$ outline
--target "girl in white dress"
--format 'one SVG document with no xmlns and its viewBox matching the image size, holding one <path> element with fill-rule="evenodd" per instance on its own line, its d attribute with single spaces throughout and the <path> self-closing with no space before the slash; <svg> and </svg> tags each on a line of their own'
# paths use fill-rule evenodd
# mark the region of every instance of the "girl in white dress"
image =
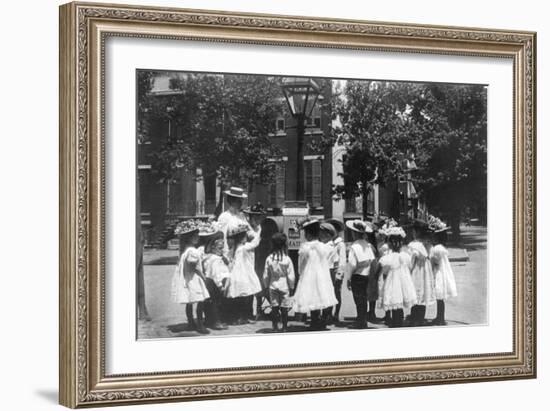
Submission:
<svg viewBox="0 0 550 411">
<path fill-rule="evenodd" d="M 178 263 L 175 269 L 172 281 L 172 299 L 175 303 L 186 304 L 186 313 L 189 326 L 191 329 L 195 329 L 202 334 L 207 334 L 210 332 L 204 326 L 204 301 L 210 297 L 204 281 L 202 269 L 202 255 L 196 247 L 199 242 L 199 223 L 194 220 L 186 220 L 178 225 L 174 233 L 180 237 L 180 249 L 181 255 Z M 193 305 L 196 305 L 196 322 L 193 318 Z"/>
<path fill-rule="evenodd" d="M 410 255 L 406 252 L 401 250 L 402 246 L 402 242 L 406 235 L 402 228 L 397 226 L 386 229 L 386 233 L 391 251 L 379 259 L 379 266 L 380 274 L 386 277 L 379 297 L 382 308 L 387 311 L 391 311 L 391 320 L 390 327 L 399 327 L 403 326 L 404 314 L 404 309 L 414 306 L 417 301 L 415 288 L 411 278 L 410 267 L 411 260 Z"/>
<path fill-rule="evenodd" d="M 447 325 L 445 318 L 445 301 L 450 298 L 458 296 L 455 278 L 448 257 L 448 251 L 445 247 L 448 227 L 444 227 L 434 231 L 435 243 L 436 245 L 431 248 L 430 253 L 430 259 L 435 281 L 435 297 L 437 301 L 437 314 L 432 325 Z"/>
<path fill-rule="evenodd" d="M 203 258 L 203 270 L 205 277 L 205 283 L 210 294 L 210 298 L 206 305 L 206 312 L 207 326 L 215 330 L 222 330 L 228 328 L 223 323 L 221 317 L 225 291 L 228 285 L 230 274 L 226 259 L 223 255 L 224 241 L 221 231 L 211 235 L 205 248 L 205 254 Z"/>
<path fill-rule="evenodd" d="M 333 225 L 327 222 L 320 223 L 319 240 L 324 244 L 328 246 L 330 250 L 328 258 L 329 270 L 333 287 L 334 289 L 334 284 L 339 255 L 335 244 L 333 240 L 337 235 L 336 230 Z M 332 314 L 335 307 L 328 307 L 323 309 L 321 314 L 323 322 L 328 325 L 336 323 Z M 338 297 L 335 290 L 335 295 L 338 301 Z"/>
<path fill-rule="evenodd" d="M 428 257 L 428 253 L 422 242 L 416 239 L 408 243 L 408 249 L 411 256 L 411 273 L 416 292 L 417 300 L 417 304 L 411 308 L 411 326 L 423 326 L 425 321 L 426 307 L 435 303 L 435 296 L 434 281 L 431 263 Z"/>
<path fill-rule="evenodd" d="M 228 227 L 227 236 L 229 249 L 230 271 L 230 281 L 227 290 L 227 297 L 234 300 L 234 308 L 237 313 L 237 324 L 245 324 L 249 322 L 247 318 L 249 313 L 248 307 L 250 304 L 250 299 L 256 294 L 261 291 L 261 286 L 260 281 L 255 271 L 254 262 L 254 257 L 255 249 L 259 244 L 260 240 L 261 228 L 257 227 L 256 231 L 249 232 L 250 226 L 247 224 L 240 224 L 233 227 Z M 247 233 L 251 234 L 251 241 L 247 242 Z"/>
<path fill-rule="evenodd" d="M 297 313 L 306 313 L 310 312 L 311 316 L 310 330 L 324 330 L 326 325 L 321 321 L 320 316 L 321 310 L 336 305 L 337 301 L 331 279 L 330 275 L 328 258 L 331 252 L 331 247 L 319 241 L 319 231 L 320 225 L 318 220 L 312 219 L 307 219 L 301 223 L 301 227 L 304 231 L 306 240 L 301 246 L 299 252 L 298 266 L 299 278 L 294 297 L 294 308 Z"/>
<path fill-rule="evenodd" d="M 267 257 L 265 264 L 263 275 L 263 281 L 265 286 L 269 292 L 269 297 L 272 309 L 271 315 L 272 319 L 272 327 L 274 332 L 278 332 L 278 325 L 279 319 L 281 319 L 283 332 L 287 331 L 289 309 L 292 307 L 292 303 L 290 294 L 294 287 L 295 275 L 293 263 L 288 255 L 287 246 L 287 236 L 283 233 L 275 233 L 272 237 L 272 248 L 273 252 Z"/>
<path fill-rule="evenodd" d="M 378 234 L 379 238 L 377 242 L 380 244 L 378 248 L 378 257 L 380 258 L 390 253 L 391 250 L 386 233 L 386 231 L 389 227 L 388 221 L 379 229 Z M 375 267 L 374 267 L 377 271 L 378 286 L 377 295 L 377 301 L 380 302 L 380 296 L 382 295 L 385 281 L 387 276 L 382 274 L 380 269 L 379 260 L 378 260 Z M 391 311 L 385 311 L 385 315 L 383 321 L 386 326 L 391 326 Z M 391 219 L 387 220 L 392 222 L 395 220 Z M 379 302 L 378 304 L 380 307 L 381 305 Z M 395 221 L 395 227 L 397 224 Z"/>
</svg>

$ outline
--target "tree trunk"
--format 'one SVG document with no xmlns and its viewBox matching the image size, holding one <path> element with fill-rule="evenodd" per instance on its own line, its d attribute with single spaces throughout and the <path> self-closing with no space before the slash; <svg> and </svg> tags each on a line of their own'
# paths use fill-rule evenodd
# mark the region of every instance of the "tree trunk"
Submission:
<svg viewBox="0 0 550 411">
<path fill-rule="evenodd" d="M 139 177 L 138 175 L 136 190 L 136 278 L 138 314 L 138 319 L 148 321 L 150 318 L 146 305 L 145 298 L 144 273 L 143 266 L 143 238 L 141 224 L 140 194 L 140 186 Z"/>
<path fill-rule="evenodd" d="M 452 232 L 452 241 L 455 242 L 459 242 L 460 238 L 460 220 L 461 220 L 459 211 L 450 218 L 450 224 Z"/>
<path fill-rule="evenodd" d="M 204 213 L 209 214 L 216 211 L 212 206 L 216 201 L 216 192 L 217 188 L 216 181 L 216 170 L 208 168 L 203 168 L 202 179 L 204 187 L 204 195 L 205 193 L 204 202 Z"/>
<path fill-rule="evenodd" d="M 368 196 L 370 192 L 371 188 L 370 184 L 366 183 L 362 183 L 362 187 L 361 191 L 362 197 L 362 212 L 363 220 L 366 221 L 368 220 Z"/>
<path fill-rule="evenodd" d="M 219 188 L 219 197 L 217 205 L 215 210 L 214 217 L 217 220 L 219 216 L 223 211 L 223 203 L 224 199 L 223 196 L 224 196 L 223 192 L 225 189 L 225 185 L 222 183 L 220 183 Z"/>
</svg>

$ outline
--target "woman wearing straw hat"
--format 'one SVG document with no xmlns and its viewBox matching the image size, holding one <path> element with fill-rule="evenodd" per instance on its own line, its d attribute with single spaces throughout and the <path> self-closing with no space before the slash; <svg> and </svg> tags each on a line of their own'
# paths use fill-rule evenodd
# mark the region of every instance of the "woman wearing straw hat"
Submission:
<svg viewBox="0 0 550 411">
<path fill-rule="evenodd" d="M 368 298 L 367 291 L 369 280 L 369 276 L 371 265 L 376 261 L 376 249 L 367 239 L 367 235 L 374 232 L 372 224 L 358 219 L 346 221 L 346 226 L 351 230 L 354 241 L 349 251 L 348 262 L 347 279 L 346 283 L 348 287 L 352 292 L 354 301 L 356 306 L 357 317 L 355 326 L 360 329 L 364 329 L 368 328 L 367 318 L 368 310 Z"/>
<path fill-rule="evenodd" d="M 201 254 L 196 247 L 200 241 L 199 232 L 199 228 L 200 222 L 196 220 L 186 220 L 177 225 L 175 233 L 180 239 L 181 249 L 182 253 L 173 275 L 172 284 L 172 300 L 177 303 L 186 304 L 186 313 L 189 326 L 202 334 L 208 334 L 209 332 L 204 326 L 203 318 L 204 312 L 204 301 L 210 297 L 209 293 L 205 284 L 202 269 L 202 258 Z M 196 305 L 196 322 L 193 318 L 193 305 Z"/>
<path fill-rule="evenodd" d="M 229 227 L 234 227 L 240 224 L 248 224 L 247 220 L 244 214 L 241 210 L 243 204 L 243 200 L 248 197 L 242 188 L 234 186 L 224 192 L 229 207 L 227 210 L 220 214 L 217 221 L 224 235 L 225 245 L 225 250 L 224 252 L 226 255 L 228 250 L 227 245 L 227 231 Z"/>
</svg>

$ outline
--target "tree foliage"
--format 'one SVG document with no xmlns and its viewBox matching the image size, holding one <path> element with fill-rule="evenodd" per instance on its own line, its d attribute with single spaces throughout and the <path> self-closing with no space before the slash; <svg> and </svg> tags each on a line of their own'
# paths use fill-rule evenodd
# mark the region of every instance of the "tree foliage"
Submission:
<svg viewBox="0 0 550 411">
<path fill-rule="evenodd" d="M 453 231 L 458 231 L 460 219 L 466 216 L 484 216 L 486 212 L 487 190 L 487 94 L 486 87 L 482 85 L 463 85 L 429 84 L 422 87 L 414 104 L 423 115 L 415 118 L 413 130 L 418 147 L 420 169 L 418 173 L 418 186 L 424 194 L 428 205 L 433 212 L 448 220 L 453 226 Z"/>
<path fill-rule="evenodd" d="M 252 181 L 265 182 L 272 178 L 272 169 L 269 159 L 278 155 L 277 149 L 271 142 L 267 134 L 274 131 L 276 118 L 282 111 L 281 93 L 279 80 L 275 78 L 244 75 L 174 74 L 170 80 L 171 94 L 162 96 L 147 94 L 150 118 L 163 121 L 169 120 L 182 132 L 174 138 L 168 139 L 152 154 L 153 169 L 162 181 L 176 178 L 178 169 L 183 169 L 193 172 L 198 168 L 202 169 L 202 178 L 217 177 L 222 185 L 231 184 L 246 184 Z"/>
<path fill-rule="evenodd" d="M 458 232 L 460 218 L 473 211 L 482 214 L 486 211 L 487 135 L 487 89 L 481 85 L 465 85 L 408 83 L 367 81 L 347 81 L 344 88 L 332 102 L 335 121 L 332 134 L 325 143 L 342 145 L 344 150 L 343 169 L 344 184 L 333 188 L 337 196 L 350 197 L 362 194 L 364 201 L 372 184 L 382 184 L 395 179 L 403 172 L 403 158 L 414 155 L 418 170 L 413 175 L 417 191 L 424 197 L 431 212 L 444 218 L 453 225 L 454 231 Z"/>
<path fill-rule="evenodd" d="M 366 202 L 367 196 L 374 184 L 384 185 L 390 179 L 395 178 L 401 170 L 402 154 L 410 143 L 405 137 L 405 120 L 403 114 L 406 107 L 402 83 L 371 81 L 347 81 L 343 90 L 334 93 L 332 106 L 335 122 L 332 133 L 324 143 L 331 145 L 336 144 L 344 150 L 345 154 L 342 159 L 344 184 L 334 186 L 334 192 L 338 197 L 351 198 L 362 193 L 364 202 L 363 212 L 365 217 L 367 211 Z"/>
</svg>

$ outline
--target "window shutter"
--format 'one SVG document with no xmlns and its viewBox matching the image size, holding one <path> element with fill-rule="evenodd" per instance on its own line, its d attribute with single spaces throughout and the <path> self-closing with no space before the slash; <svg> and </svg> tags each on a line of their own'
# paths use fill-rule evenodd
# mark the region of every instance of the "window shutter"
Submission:
<svg viewBox="0 0 550 411">
<path fill-rule="evenodd" d="M 304 173 L 303 171 L 304 181 L 304 199 L 308 202 L 310 206 L 313 206 L 312 190 L 312 160 L 304 160 L 303 165 Z"/>
<path fill-rule="evenodd" d="M 276 188 L 275 192 L 276 196 L 275 202 L 278 207 L 282 207 L 284 203 L 285 199 L 285 185 L 286 169 L 285 164 L 286 163 L 282 162 L 277 165 L 276 172 Z"/>
<path fill-rule="evenodd" d="M 315 208 L 321 206 L 322 175 L 321 160 L 317 159 L 312 161 L 312 203 Z"/>
</svg>

